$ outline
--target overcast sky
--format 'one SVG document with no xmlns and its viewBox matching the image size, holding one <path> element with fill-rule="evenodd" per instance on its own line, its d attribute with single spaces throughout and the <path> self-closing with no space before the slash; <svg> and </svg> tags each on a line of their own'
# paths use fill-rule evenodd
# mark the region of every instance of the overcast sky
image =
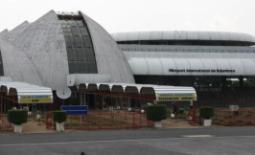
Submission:
<svg viewBox="0 0 255 155">
<path fill-rule="evenodd" d="M 56 11 L 75 11 L 80 10 L 95 20 L 111 33 L 116 32 L 142 31 L 153 30 L 198 30 L 202 31 L 206 30 L 213 31 L 220 31 L 243 32 L 255 35 L 255 0 L 1 0 L 0 7 L 0 31 L 6 28 L 11 29 L 26 20 L 32 22 L 52 9 Z"/>
</svg>

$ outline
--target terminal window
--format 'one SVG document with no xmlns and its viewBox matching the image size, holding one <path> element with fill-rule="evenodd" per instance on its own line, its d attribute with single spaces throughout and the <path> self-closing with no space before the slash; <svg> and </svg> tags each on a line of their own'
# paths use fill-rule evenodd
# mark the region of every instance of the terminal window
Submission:
<svg viewBox="0 0 255 155">
<path fill-rule="evenodd" d="M 67 51 L 69 70 L 69 74 L 76 73 L 96 73 L 98 72 L 97 68 L 95 55 L 91 37 L 86 23 L 81 15 L 73 16 L 63 15 L 59 15 L 58 17 L 61 23 L 61 24 L 65 39 Z"/>
</svg>

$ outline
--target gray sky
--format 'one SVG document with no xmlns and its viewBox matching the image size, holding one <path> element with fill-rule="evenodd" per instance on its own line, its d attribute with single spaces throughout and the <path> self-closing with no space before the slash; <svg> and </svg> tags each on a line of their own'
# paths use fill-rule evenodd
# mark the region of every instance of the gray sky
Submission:
<svg viewBox="0 0 255 155">
<path fill-rule="evenodd" d="M 52 9 L 59 11 L 75 11 L 80 10 L 95 20 L 110 32 L 144 31 L 149 30 L 198 30 L 221 31 L 229 31 L 249 33 L 255 35 L 255 0 L 2 0 L 0 6 L 0 31 L 6 28 L 11 29 L 26 20 L 32 22 Z"/>
</svg>

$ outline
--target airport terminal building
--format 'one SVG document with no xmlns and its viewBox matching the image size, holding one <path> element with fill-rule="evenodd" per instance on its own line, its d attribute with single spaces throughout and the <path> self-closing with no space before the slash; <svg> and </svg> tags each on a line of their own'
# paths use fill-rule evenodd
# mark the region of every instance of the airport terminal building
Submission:
<svg viewBox="0 0 255 155">
<path fill-rule="evenodd" d="M 251 35 L 239 33 L 215 32 L 200 32 L 178 31 L 174 31 L 172 32 L 146 32 L 124 33 L 114 34 L 113 36 L 117 42 L 120 48 L 124 53 L 132 70 L 136 83 L 145 83 L 165 85 L 186 86 L 191 86 L 197 89 L 198 97 L 198 103 L 201 105 L 230 105 L 228 104 L 250 105 L 255 103 L 254 92 L 255 81 L 254 77 L 255 73 L 255 46 L 255 38 Z"/>
<path fill-rule="evenodd" d="M 255 105 L 255 78 L 255 38 L 251 35 L 239 33 L 217 32 L 190 32 L 186 31 L 160 32 L 141 32 L 110 34 L 101 26 L 82 12 L 72 13 L 60 13 L 51 11 L 32 23 L 26 21 L 12 30 L 5 30 L 0 33 L 0 75 L 4 77 L 9 77 L 13 80 L 50 88 L 56 92 L 56 96 L 64 95 L 70 87 L 77 87 L 83 84 L 94 83 L 99 89 L 100 85 L 95 84 L 104 84 L 108 83 L 110 88 L 113 84 L 124 86 L 128 83 L 133 85 L 138 84 L 145 84 L 183 86 L 193 87 L 197 90 L 198 102 L 199 105 L 218 105 L 223 106 L 231 104 L 248 105 Z M 77 94 L 71 97 L 77 97 Z M 83 85 L 87 87 L 90 85 Z"/>
</svg>

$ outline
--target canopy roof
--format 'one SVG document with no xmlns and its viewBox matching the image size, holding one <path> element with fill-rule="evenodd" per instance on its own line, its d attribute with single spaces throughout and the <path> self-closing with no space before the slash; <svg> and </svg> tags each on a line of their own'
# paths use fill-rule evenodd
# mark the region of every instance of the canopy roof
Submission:
<svg viewBox="0 0 255 155">
<path fill-rule="evenodd" d="M 81 87 L 80 90 L 85 90 L 84 88 L 85 86 L 87 91 L 108 91 L 112 93 L 118 92 L 121 93 L 125 93 L 141 95 L 150 95 L 155 97 L 156 101 L 193 101 L 197 100 L 197 95 L 195 89 L 192 87 L 171 86 L 154 85 L 144 84 L 138 84 L 118 83 L 84 83 L 86 84 L 82 84 L 78 87 Z M 109 89 L 105 88 L 109 86 Z"/>
<path fill-rule="evenodd" d="M 5 92 L 9 95 L 12 95 L 17 96 L 18 103 L 21 104 L 31 104 L 38 103 L 36 104 L 45 103 L 52 103 L 53 101 L 53 96 L 52 89 L 47 87 L 43 87 L 35 85 L 30 84 L 28 83 L 11 81 L 7 82 L 0 81 L 0 88 L 5 87 L 7 88 L 7 92 Z M 16 91 L 12 92 L 10 92 L 14 90 Z"/>
</svg>

